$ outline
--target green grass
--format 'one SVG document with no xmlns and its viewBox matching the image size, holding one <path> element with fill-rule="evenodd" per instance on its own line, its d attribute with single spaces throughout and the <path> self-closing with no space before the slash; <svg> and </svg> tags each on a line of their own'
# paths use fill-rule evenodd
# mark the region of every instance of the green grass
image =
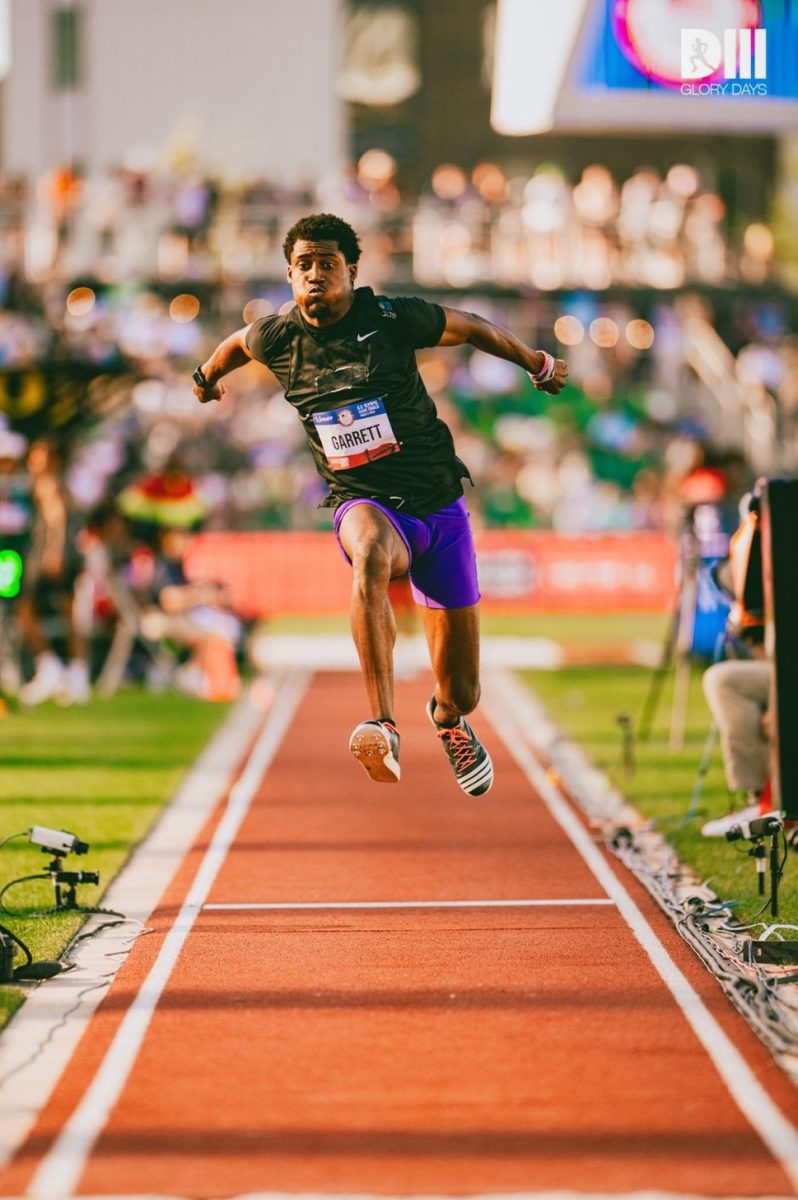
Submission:
<svg viewBox="0 0 798 1200">
<path fill-rule="evenodd" d="M 632 613 L 566 614 L 545 612 L 526 614 L 500 614 L 482 613 L 481 630 L 484 636 L 524 636 L 550 638 L 558 642 L 573 645 L 648 639 L 659 642 L 664 638 L 668 617 L 658 613 Z"/>
<path fill-rule="evenodd" d="M 110 700 L 96 701 L 80 709 L 46 705 L 33 711 L 12 712 L 0 717 L 0 794 L 3 798 L 0 839 L 28 829 L 33 824 L 68 830 L 91 845 L 86 856 L 69 856 L 63 869 L 100 871 L 100 886 L 78 885 L 78 903 L 96 905 L 135 845 L 141 840 L 224 715 L 227 708 L 172 694 L 153 694 L 137 689 L 121 691 Z M 5 894 L 4 903 L 20 916 L 8 917 L 0 912 L 0 920 L 29 945 L 35 959 L 57 959 L 84 920 L 79 914 L 32 915 L 53 905 L 53 889 L 49 880 L 18 885 Z M 25 838 L 16 838 L 0 849 L 0 887 L 21 876 L 42 872 L 50 858 Z M 0 986 L 0 1026 L 25 998 L 20 987 Z"/>
<path fill-rule="evenodd" d="M 736 901 L 738 918 L 749 921 L 764 902 L 758 895 L 754 863 L 747 853 L 749 842 L 730 844 L 723 839 L 702 838 L 699 826 L 708 819 L 740 806 L 739 798 L 730 796 L 724 779 L 720 750 L 717 744 L 701 791 L 696 815 L 687 820 L 695 782 L 711 720 L 701 689 L 701 669 L 694 667 L 687 713 L 687 731 L 684 749 L 672 751 L 668 748 L 671 712 L 672 678 L 666 680 L 648 742 L 637 741 L 633 775 L 624 769 L 621 730 L 616 720 L 620 714 L 630 714 L 638 728 L 652 674 L 641 668 L 619 667 L 615 668 L 569 668 L 555 673 L 525 672 L 524 679 L 532 687 L 558 724 L 579 743 L 596 766 L 605 771 L 619 790 L 645 816 L 654 820 L 685 862 L 724 899 Z M 798 854 L 789 854 L 780 890 L 779 921 L 786 923 L 798 922 Z"/>
<path fill-rule="evenodd" d="M 481 631 L 484 636 L 515 636 L 544 637 L 571 644 L 642 639 L 662 640 L 668 620 L 667 615 L 656 613 L 565 614 L 545 612 L 500 614 L 483 611 L 481 617 Z M 272 636 L 283 634 L 323 634 L 349 632 L 349 622 L 346 616 L 283 615 L 269 619 L 263 626 L 264 632 Z"/>
</svg>

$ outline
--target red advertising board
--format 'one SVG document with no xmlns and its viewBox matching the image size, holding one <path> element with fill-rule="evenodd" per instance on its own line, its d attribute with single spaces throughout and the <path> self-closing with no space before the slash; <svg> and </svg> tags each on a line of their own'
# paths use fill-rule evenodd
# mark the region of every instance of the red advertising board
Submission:
<svg viewBox="0 0 798 1200">
<path fill-rule="evenodd" d="M 674 596 L 677 548 L 670 536 L 656 532 L 644 532 L 573 536 L 540 531 L 482 531 L 476 537 L 480 584 L 485 608 L 492 611 L 561 610 L 584 611 L 662 610 L 670 606 Z M 226 581 L 236 609 L 249 618 L 284 613 L 339 613 L 348 610 L 351 575 L 331 533 L 317 532 L 202 533 L 192 543 L 186 564 L 189 577 Z"/>
</svg>

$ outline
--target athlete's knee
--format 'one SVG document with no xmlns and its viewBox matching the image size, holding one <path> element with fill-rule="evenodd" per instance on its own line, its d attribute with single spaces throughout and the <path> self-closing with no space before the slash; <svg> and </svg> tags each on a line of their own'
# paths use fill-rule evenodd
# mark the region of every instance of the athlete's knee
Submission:
<svg viewBox="0 0 798 1200">
<path fill-rule="evenodd" d="M 359 540 L 352 550 L 352 567 L 354 584 L 359 590 L 368 591 L 387 588 L 391 575 L 391 557 L 388 549 L 378 538 L 364 538 Z"/>
<path fill-rule="evenodd" d="M 473 711 L 478 705 L 481 693 L 481 688 L 478 680 L 462 679 L 451 681 L 441 690 L 445 693 L 441 698 L 443 704 L 455 709 L 462 715 L 466 715 Z"/>
</svg>

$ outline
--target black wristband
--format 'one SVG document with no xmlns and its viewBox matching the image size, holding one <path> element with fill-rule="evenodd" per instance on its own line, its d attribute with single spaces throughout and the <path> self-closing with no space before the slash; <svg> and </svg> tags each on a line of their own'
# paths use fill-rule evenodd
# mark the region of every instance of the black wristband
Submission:
<svg viewBox="0 0 798 1200">
<path fill-rule="evenodd" d="M 194 383 L 200 388 L 204 390 L 209 389 L 212 385 L 209 383 L 204 374 L 201 366 L 198 366 L 192 376 Z"/>
</svg>

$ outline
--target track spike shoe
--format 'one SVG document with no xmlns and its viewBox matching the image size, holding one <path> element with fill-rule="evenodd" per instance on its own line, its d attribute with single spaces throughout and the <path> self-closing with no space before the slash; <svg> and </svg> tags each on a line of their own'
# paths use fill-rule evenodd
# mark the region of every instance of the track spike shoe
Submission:
<svg viewBox="0 0 798 1200">
<path fill-rule="evenodd" d="M 472 796 L 479 796 L 487 793 L 492 786 L 494 779 L 493 765 L 488 753 L 464 718 L 460 717 L 459 723 L 453 727 L 440 726 L 434 719 L 435 700 L 434 696 L 429 702 L 426 710 L 429 719 L 437 731 L 437 735 L 446 753 L 458 784 L 463 791 Z"/>
<path fill-rule="evenodd" d="M 390 783 L 398 782 L 400 778 L 399 751 L 400 738 L 398 732 L 393 725 L 385 721 L 369 720 L 358 725 L 351 734 L 349 742 L 349 750 L 363 767 L 372 780 L 377 782 Z"/>
</svg>

